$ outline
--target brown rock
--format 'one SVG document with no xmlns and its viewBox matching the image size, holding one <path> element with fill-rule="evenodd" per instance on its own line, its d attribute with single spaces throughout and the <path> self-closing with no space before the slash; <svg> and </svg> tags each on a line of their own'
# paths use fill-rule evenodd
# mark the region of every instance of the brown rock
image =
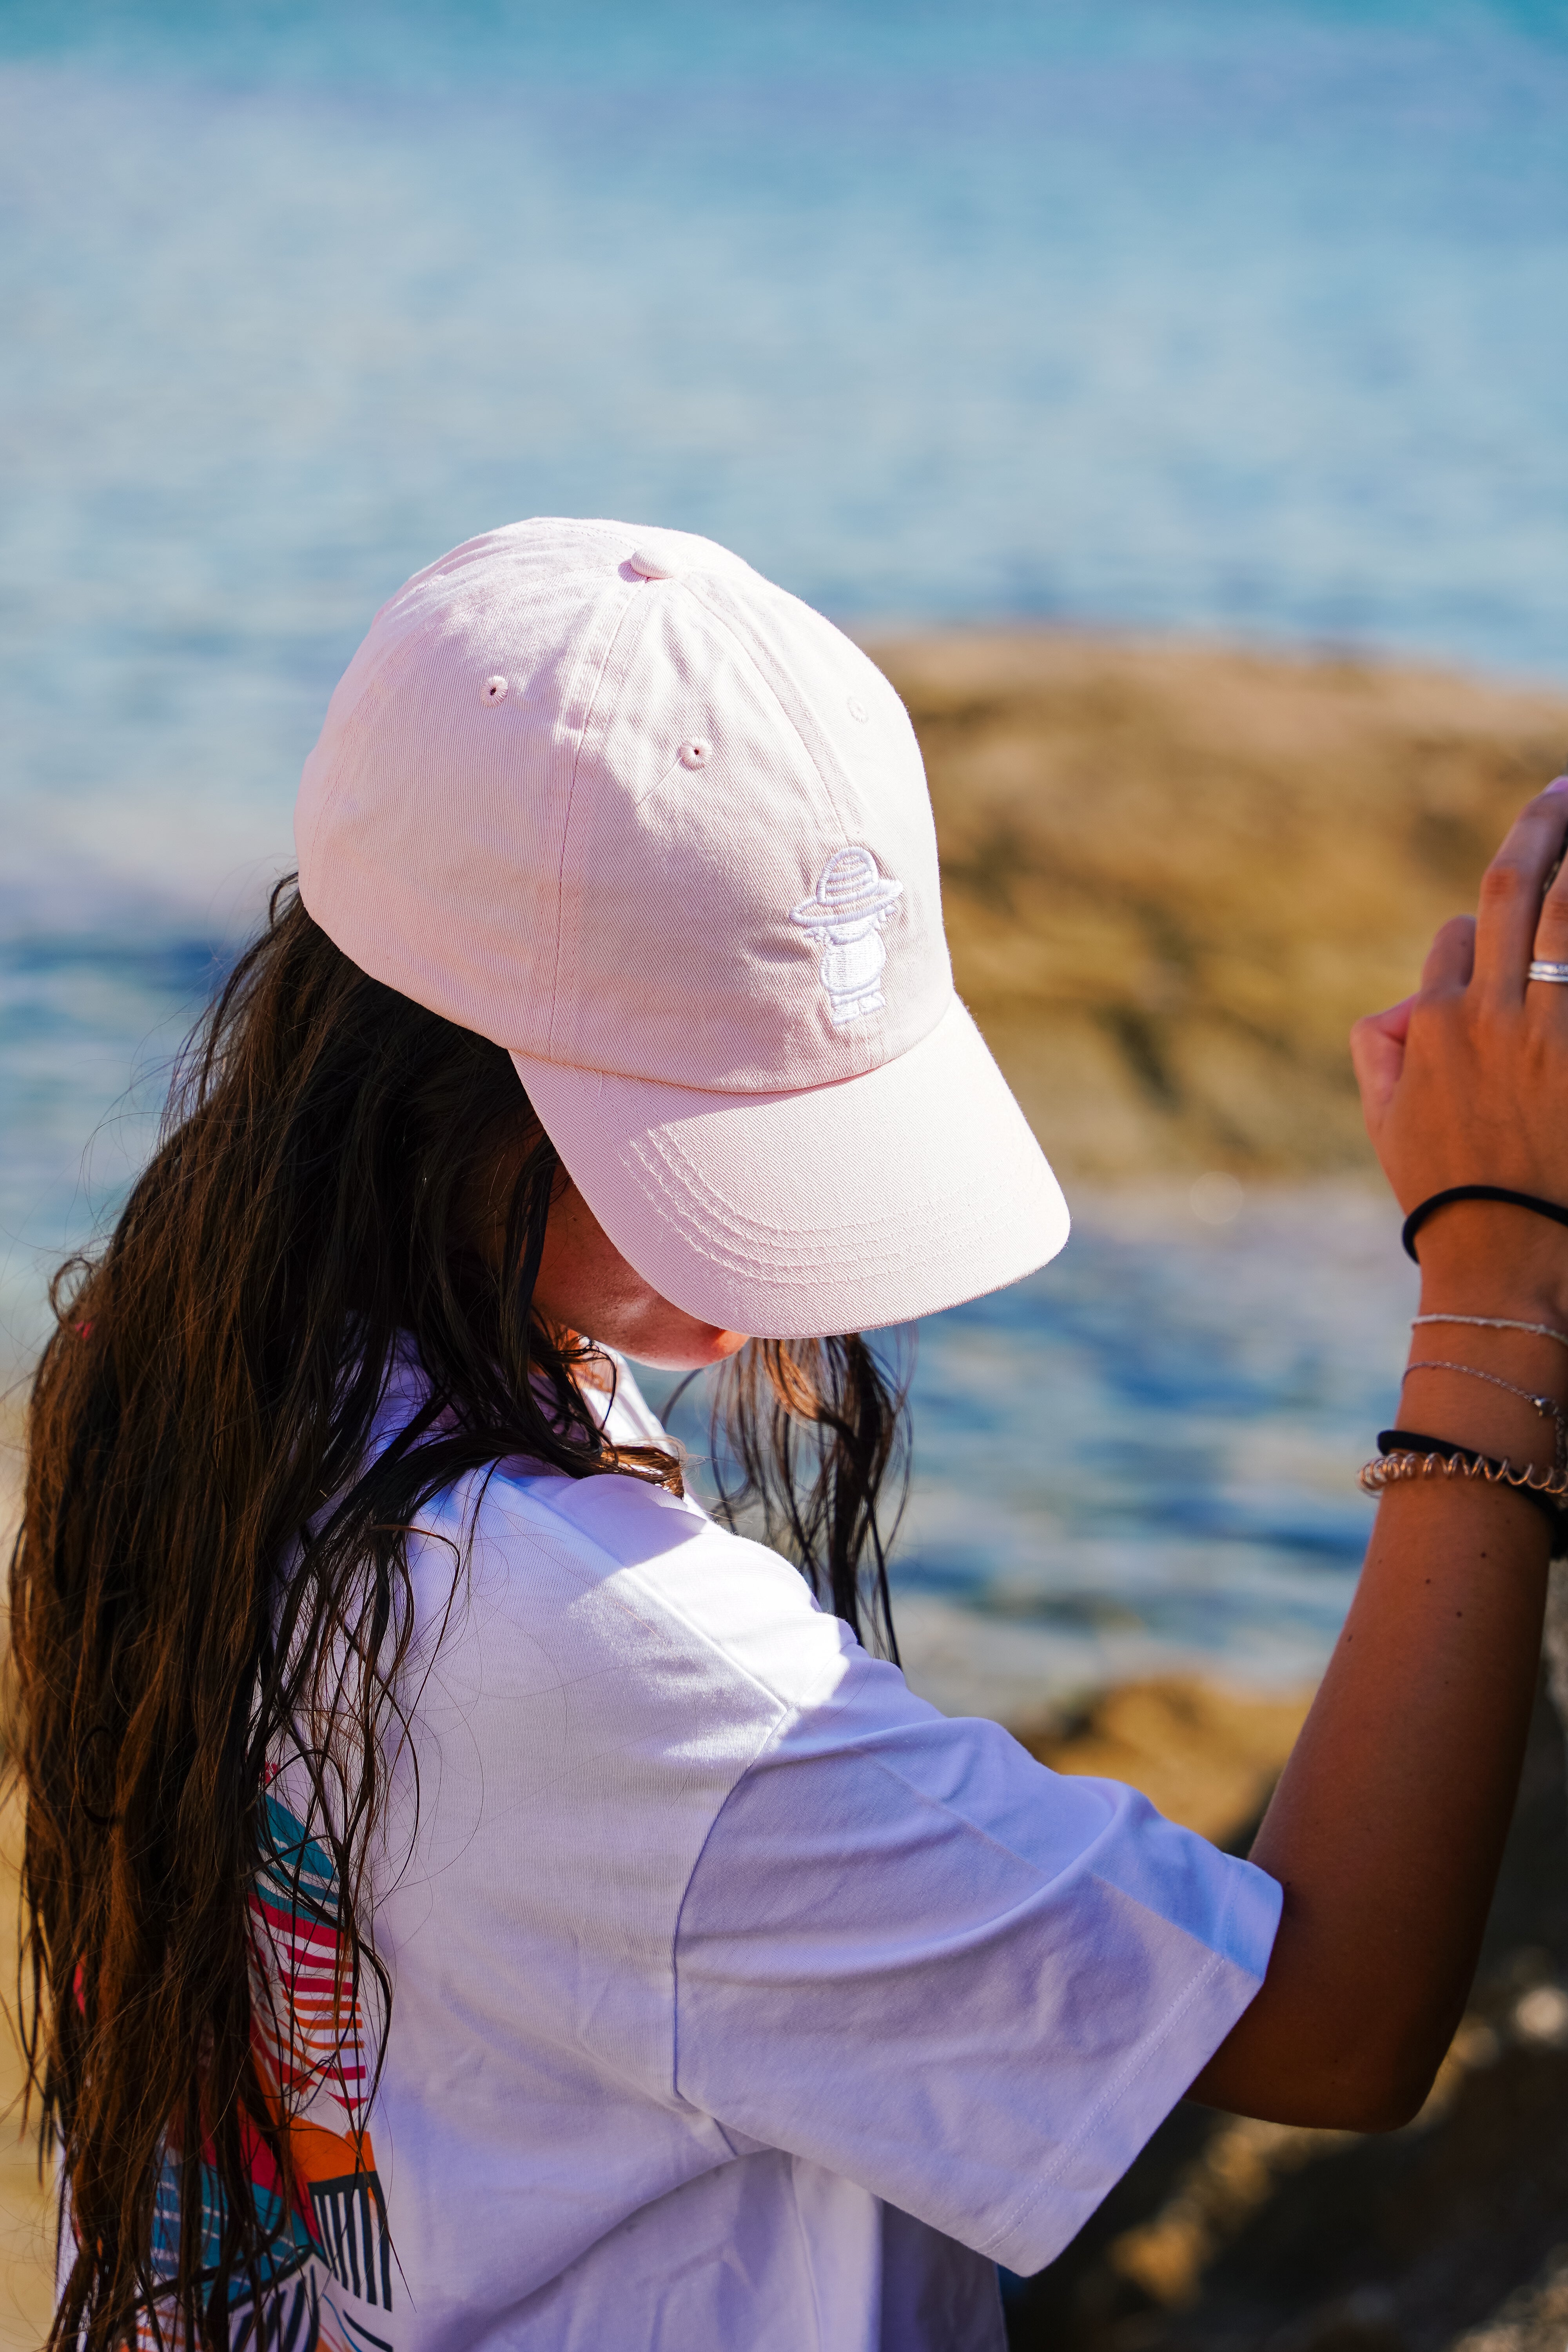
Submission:
<svg viewBox="0 0 1568 2352">
<path fill-rule="evenodd" d="M 1479 875 L 1509 819 L 1568 755 L 1568 701 L 1561 694 L 1484 684 L 1441 673 L 1247 654 L 1201 646 L 1140 646 L 1045 633 L 956 635 L 873 643 L 871 648 L 908 703 L 927 759 L 942 845 L 947 920 L 960 992 L 974 1012 L 1050 1155 L 1068 1174 L 1110 1177 L 1217 1167 L 1279 1175 L 1368 1165 L 1345 1043 L 1352 1020 L 1408 992 L 1437 923 L 1473 906 Z"/>
</svg>

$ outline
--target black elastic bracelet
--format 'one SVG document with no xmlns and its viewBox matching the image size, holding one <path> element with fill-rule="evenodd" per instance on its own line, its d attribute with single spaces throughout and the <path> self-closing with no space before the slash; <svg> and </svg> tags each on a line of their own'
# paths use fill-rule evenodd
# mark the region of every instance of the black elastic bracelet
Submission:
<svg viewBox="0 0 1568 2352">
<path fill-rule="evenodd" d="M 1514 1205 L 1564 1225 L 1568 1225 L 1568 1209 L 1529 1194 L 1506 1188 L 1486 1184 L 1457 1186 L 1439 1192 L 1416 1206 L 1405 1220 L 1401 1233 L 1404 1249 L 1413 1261 L 1419 1263 L 1414 1242 L 1418 1231 L 1436 1211 L 1456 1202 L 1474 1200 Z"/>
<path fill-rule="evenodd" d="M 1458 1444 L 1418 1433 L 1392 1429 L 1378 1433 L 1378 1450 L 1381 1456 L 1402 1453 L 1481 1465 L 1510 1489 L 1531 1502 L 1546 1517 L 1554 1532 L 1562 1533 L 1564 1523 L 1563 1508 L 1549 1496 L 1527 1485 L 1501 1478 L 1506 1466 L 1500 1460 Z"/>
<path fill-rule="evenodd" d="M 1380 1455 L 1402 1453 L 1437 1456 L 1444 1459 L 1463 1458 L 1485 1463 L 1494 1470 L 1501 1470 L 1501 1462 L 1459 1444 L 1409 1431 L 1391 1429 L 1379 1432 L 1377 1442 Z"/>
</svg>

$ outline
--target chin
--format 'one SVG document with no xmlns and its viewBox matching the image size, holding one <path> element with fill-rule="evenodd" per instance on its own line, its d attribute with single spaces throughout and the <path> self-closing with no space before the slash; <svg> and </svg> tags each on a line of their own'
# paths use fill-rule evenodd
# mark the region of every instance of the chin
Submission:
<svg viewBox="0 0 1568 2352">
<path fill-rule="evenodd" d="M 624 1352 L 639 1361 L 659 1370 L 694 1371 L 728 1360 L 748 1343 L 748 1335 L 700 1326 L 677 1333 L 648 1333 L 642 1344 L 622 1342 Z"/>
</svg>

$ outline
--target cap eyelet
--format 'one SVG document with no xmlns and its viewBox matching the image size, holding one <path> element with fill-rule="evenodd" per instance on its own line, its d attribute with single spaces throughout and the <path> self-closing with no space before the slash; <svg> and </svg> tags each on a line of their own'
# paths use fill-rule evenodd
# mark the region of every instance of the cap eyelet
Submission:
<svg viewBox="0 0 1568 2352">
<path fill-rule="evenodd" d="M 682 765 L 689 770 L 698 770 L 707 766 L 712 755 L 712 746 L 708 740 L 701 739 L 690 739 L 679 746 L 678 756 Z"/>
<path fill-rule="evenodd" d="M 484 699 L 489 703 L 495 704 L 504 699 L 509 690 L 509 680 L 503 676 L 491 676 L 485 682 L 483 689 Z"/>
<path fill-rule="evenodd" d="M 847 707 L 850 718 L 858 723 L 864 724 L 868 722 L 869 715 L 868 708 L 859 698 L 851 696 L 847 700 Z"/>
</svg>

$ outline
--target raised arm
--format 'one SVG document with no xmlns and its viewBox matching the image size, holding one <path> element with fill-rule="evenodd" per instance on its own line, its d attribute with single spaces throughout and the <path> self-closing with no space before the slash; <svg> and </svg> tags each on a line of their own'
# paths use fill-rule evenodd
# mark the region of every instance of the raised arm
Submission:
<svg viewBox="0 0 1568 2352">
<path fill-rule="evenodd" d="M 1192 2087 L 1203 2102 L 1277 2121 L 1377 2130 L 1406 2121 L 1424 2099 L 1467 1999 L 1515 1796 L 1536 1675 L 1552 1528 L 1539 1506 L 1505 1486 L 1439 1475 L 1400 1482 L 1384 1490 L 1354 1604 L 1251 1854 L 1285 1888 L 1281 1926 L 1264 1988 Z M 1436 940 L 1417 996 L 1357 1025 L 1352 1044 L 1369 1131 L 1405 1212 L 1451 1186 L 1496 1184 L 1568 1207 L 1568 987 L 1526 979 L 1531 957 L 1568 960 L 1568 871 L 1542 897 L 1568 831 L 1568 780 L 1560 780 L 1524 810 L 1484 879 L 1479 920 L 1448 923 Z M 1465 1202 L 1438 1210 L 1419 1234 L 1423 1317 L 1486 1318 L 1417 1325 L 1396 1425 L 1550 1475 L 1568 1406 L 1568 1228 L 1517 1206 Z M 1497 1324 L 1537 1324 L 1562 1339 Z"/>
</svg>

